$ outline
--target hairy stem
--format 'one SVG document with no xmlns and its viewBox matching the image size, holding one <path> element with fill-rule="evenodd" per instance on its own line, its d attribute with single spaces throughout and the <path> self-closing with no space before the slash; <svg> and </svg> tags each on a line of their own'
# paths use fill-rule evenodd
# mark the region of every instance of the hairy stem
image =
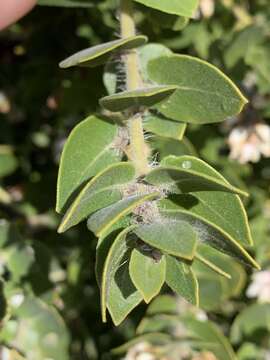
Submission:
<svg viewBox="0 0 270 360">
<path fill-rule="evenodd" d="M 150 152 L 148 147 L 145 142 L 142 121 L 142 117 L 137 114 L 129 120 L 130 149 L 129 153 L 130 158 L 134 164 L 138 176 L 144 175 L 149 171 L 148 158 Z M 139 68 L 139 58 L 136 50 L 130 50 L 125 56 L 125 62 L 127 90 L 135 90 L 141 87 L 142 83 Z M 132 0 L 120 0 L 120 13 L 121 35 L 124 38 L 136 35 L 135 23 L 133 17 L 133 7 Z"/>
</svg>

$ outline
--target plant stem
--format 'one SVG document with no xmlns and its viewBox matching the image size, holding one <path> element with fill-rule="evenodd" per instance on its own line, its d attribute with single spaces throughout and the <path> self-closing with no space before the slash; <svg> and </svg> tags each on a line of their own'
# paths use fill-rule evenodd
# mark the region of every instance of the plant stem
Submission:
<svg viewBox="0 0 270 360">
<path fill-rule="evenodd" d="M 137 176 L 145 175 L 149 171 L 148 158 L 150 152 L 144 138 L 144 134 L 141 116 L 137 114 L 129 120 L 130 149 L 130 157 L 136 169 Z M 135 90 L 141 87 L 142 83 L 139 68 L 139 58 L 136 50 L 131 50 L 126 54 L 124 62 L 125 61 L 127 90 Z M 120 0 L 120 14 L 121 34 L 122 38 L 125 38 L 136 35 L 135 23 L 133 17 L 133 7 L 132 0 Z"/>
</svg>

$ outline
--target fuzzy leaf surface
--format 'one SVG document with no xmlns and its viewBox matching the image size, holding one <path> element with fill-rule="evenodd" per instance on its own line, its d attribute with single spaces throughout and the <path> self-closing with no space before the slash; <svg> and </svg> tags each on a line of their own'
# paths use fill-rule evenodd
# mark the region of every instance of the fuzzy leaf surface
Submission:
<svg viewBox="0 0 270 360">
<path fill-rule="evenodd" d="M 129 266 L 129 272 L 133 283 L 137 289 L 143 297 L 145 302 L 148 303 L 159 293 L 163 285 L 165 280 L 166 270 L 166 263 L 165 256 L 163 256 L 159 259 L 154 259 L 150 254 L 144 253 L 137 249 L 133 249 L 131 255 Z"/>
<path fill-rule="evenodd" d="M 116 203 L 98 211 L 91 216 L 88 220 L 87 227 L 92 231 L 98 236 L 102 236 L 113 224 L 117 223 L 120 219 L 129 214 L 137 207 L 141 205 L 145 202 L 150 201 L 158 197 L 160 195 L 157 193 L 151 193 L 153 194 L 134 195 L 123 199 Z"/>
<path fill-rule="evenodd" d="M 183 122 L 200 124 L 209 123 L 220 122 L 230 116 L 236 115 L 240 112 L 247 101 L 238 88 L 233 84 L 231 80 L 222 73 L 219 69 L 208 63 L 197 58 L 186 55 L 174 55 L 157 58 L 149 62 L 148 71 L 149 78 L 155 83 L 161 85 L 165 84 L 179 86 L 175 92 L 168 100 L 157 106 L 157 109 L 164 115 L 174 120 Z"/>
<path fill-rule="evenodd" d="M 66 206 L 74 192 L 78 190 L 82 186 L 91 178 L 108 166 L 121 160 L 121 157 L 113 148 L 114 141 L 117 135 L 117 126 L 107 120 L 94 116 L 90 116 L 75 127 L 72 131 L 65 145 L 61 158 L 57 184 L 57 192 L 56 211 L 61 213 Z"/>
<path fill-rule="evenodd" d="M 149 245 L 162 251 L 163 252 L 188 260 L 192 260 L 195 254 L 197 243 L 197 236 L 190 225 L 186 222 L 182 221 L 175 221 L 172 219 L 164 219 L 164 218 L 160 221 L 158 221 L 151 224 L 145 224 L 139 225 L 134 229 L 134 233 L 143 241 Z"/>
<path fill-rule="evenodd" d="M 259 266 L 256 262 L 243 247 L 228 234 L 219 227 L 213 223 L 207 220 L 207 216 L 200 216 L 194 212 L 187 209 L 192 207 L 192 202 L 185 208 L 181 208 L 181 205 L 178 206 L 178 203 L 171 202 L 170 200 L 162 200 L 161 206 L 167 209 L 161 211 L 164 216 L 172 218 L 175 221 L 183 221 L 189 223 L 192 227 L 197 233 L 200 241 L 222 252 L 235 258 L 239 261 L 247 265 L 255 268 L 259 268 Z"/>
</svg>

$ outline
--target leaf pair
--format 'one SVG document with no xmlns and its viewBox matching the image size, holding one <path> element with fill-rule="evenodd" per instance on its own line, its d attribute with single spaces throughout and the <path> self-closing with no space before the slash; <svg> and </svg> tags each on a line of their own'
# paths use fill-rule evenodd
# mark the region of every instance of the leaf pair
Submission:
<svg viewBox="0 0 270 360">
<path fill-rule="evenodd" d="M 123 321 L 128 314 L 135 307 L 143 300 L 148 303 L 154 297 L 159 293 L 165 281 L 174 291 L 175 291 L 194 304 L 198 304 L 198 285 L 195 277 L 190 267 L 174 257 L 168 254 L 157 254 L 156 258 L 149 248 L 138 246 L 137 241 L 132 234 L 133 231 L 138 235 L 136 226 L 131 226 L 121 232 L 114 241 L 105 257 L 104 265 L 101 277 L 101 304 L 103 321 L 106 321 L 106 308 L 108 308 L 113 320 L 116 325 Z M 182 223 L 183 232 L 185 232 L 184 224 Z M 179 241 L 186 240 L 182 237 Z M 143 240 L 145 240 L 145 236 L 142 236 Z"/>
<path fill-rule="evenodd" d="M 247 101 L 236 86 L 218 69 L 212 65 L 197 58 L 185 55 L 167 55 L 158 57 L 148 61 L 147 72 L 147 79 L 151 86 L 131 91 L 126 91 L 104 97 L 100 100 L 100 104 L 107 109 L 114 112 L 126 110 L 135 106 L 140 107 L 151 106 L 163 115 L 169 119 L 180 122 L 201 124 L 218 122 L 222 121 L 227 117 L 235 115 L 240 112 Z"/>
</svg>

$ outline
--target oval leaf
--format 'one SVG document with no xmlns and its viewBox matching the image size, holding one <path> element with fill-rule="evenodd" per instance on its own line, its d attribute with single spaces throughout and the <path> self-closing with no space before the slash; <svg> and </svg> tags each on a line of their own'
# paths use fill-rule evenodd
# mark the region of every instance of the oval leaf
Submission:
<svg viewBox="0 0 270 360">
<path fill-rule="evenodd" d="M 68 210 L 63 219 L 58 230 L 59 234 L 74 226 L 91 214 L 96 211 L 112 204 L 122 199 L 121 186 L 126 185 L 134 179 L 135 175 L 135 170 L 132 163 L 122 163 L 114 164 L 110 166 L 90 180 L 83 189 Z"/>
<path fill-rule="evenodd" d="M 119 325 L 134 308 L 142 301 L 142 297 L 138 290 L 134 286 L 130 278 L 128 266 L 129 266 L 128 262 L 132 248 L 132 244 L 127 235 L 133 229 L 130 226 L 119 234 L 113 243 L 108 253 L 105 263 L 102 277 L 101 292 L 101 296 L 102 318 L 105 323 L 106 319 L 106 307 L 109 311 L 115 325 Z"/>
<path fill-rule="evenodd" d="M 117 40 L 112 41 L 102 44 L 86 49 L 80 51 L 72 55 L 63 61 L 59 63 L 60 68 L 68 68 L 74 66 L 83 66 L 94 67 L 98 65 L 103 64 L 107 61 L 111 54 L 117 51 L 130 49 L 135 48 L 144 44 L 147 42 L 147 37 L 139 35 Z"/>
<path fill-rule="evenodd" d="M 187 222 L 170 219 L 164 219 L 164 218 L 157 222 L 150 224 L 145 224 L 137 226 L 134 230 L 134 233 L 143 241 L 149 245 L 162 251 L 163 252 L 186 259 L 191 260 L 194 258 L 196 248 L 197 244 L 197 237 L 191 226 Z"/>
<path fill-rule="evenodd" d="M 102 98 L 100 101 L 101 106 L 102 106 L 108 110 L 113 112 L 117 112 L 126 110 L 132 107 L 151 106 L 160 102 L 168 97 L 176 90 L 177 86 L 153 86 L 147 88 L 139 89 L 131 91 L 126 91 L 122 92 Z"/>
<path fill-rule="evenodd" d="M 72 131 L 66 143 L 61 158 L 57 186 L 57 192 L 56 211 L 61 212 L 65 209 L 72 195 L 76 191 L 87 181 L 105 168 L 113 163 L 117 162 L 122 159 L 113 148 L 114 142 L 117 135 L 117 126 L 106 120 L 95 116 L 90 116 L 85 120 L 78 124 Z"/>
<path fill-rule="evenodd" d="M 166 259 L 166 282 L 171 289 L 179 295 L 186 299 L 189 302 L 194 305 L 198 305 L 199 301 L 198 287 L 198 283 L 196 277 L 193 272 L 190 266 L 189 266 L 175 258 L 167 254 Z"/>
<path fill-rule="evenodd" d="M 143 297 L 145 302 L 148 303 L 159 293 L 163 285 L 165 280 L 166 270 L 166 263 L 164 255 L 159 259 L 155 259 L 149 254 L 141 252 L 137 249 L 133 249 L 130 260 L 129 265 L 129 272 L 133 283 L 137 289 Z"/>
<path fill-rule="evenodd" d="M 247 101 L 236 86 L 232 82 L 229 78 L 225 76 L 222 72 L 212 65 L 199 59 L 185 55 L 173 55 L 155 59 L 149 62 L 148 69 L 148 74 L 150 79 L 157 84 L 175 85 L 179 87 L 170 98 L 170 99 L 157 106 L 158 110 L 164 115 L 174 120 L 198 124 L 219 122 L 230 116 L 236 115 L 240 112 Z"/>
<path fill-rule="evenodd" d="M 169 0 L 171 1 L 165 0 L 135 0 L 135 1 L 144 5 L 158 10 L 167 13 L 181 16 L 192 17 L 193 14 L 198 6 L 199 2 L 199 0 Z"/>
</svg>

